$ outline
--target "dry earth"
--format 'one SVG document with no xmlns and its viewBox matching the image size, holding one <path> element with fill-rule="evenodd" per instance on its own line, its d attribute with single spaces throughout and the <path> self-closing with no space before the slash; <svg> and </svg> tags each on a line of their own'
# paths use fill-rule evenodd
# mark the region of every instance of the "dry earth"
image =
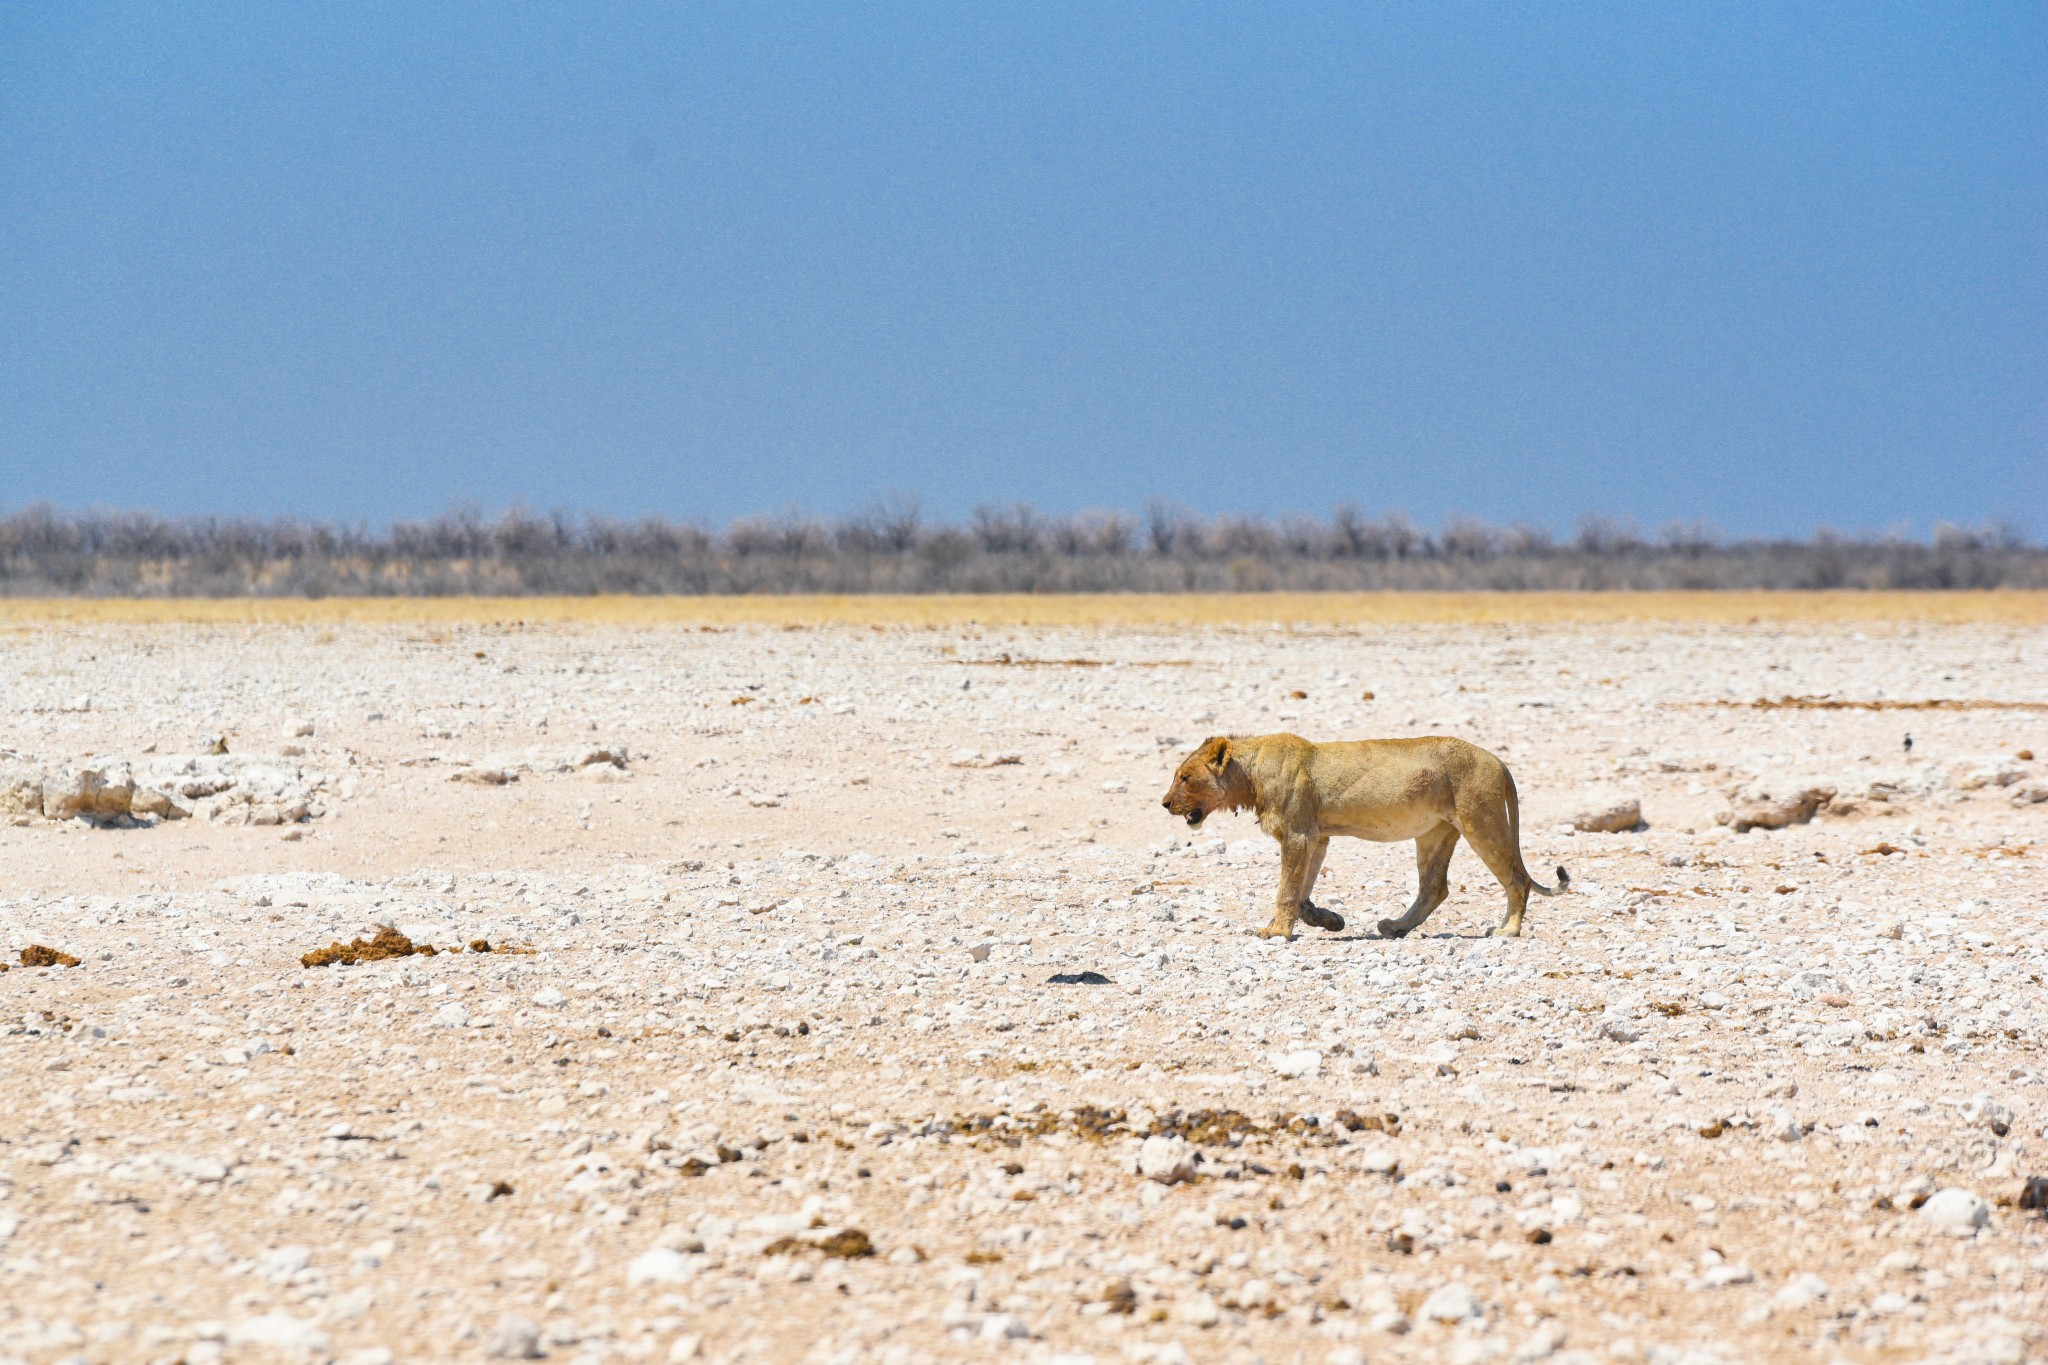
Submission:
<svg viewBox="0 0 2048 1365">
<path fill-rule="evenodd" d="M 2025 1360 L 2048 1352 L 2048 1229 L 2025 1184 L 2048 1171 L 2044 892 L 2048 734 L 2048 641 L 2039 625 L 1720 622 L 1123 627 L 31 623 L 0 636 L 14 812 L 0 829 L 6 955 L 40 943 L 80 961 L 0 975 L 0 1358 L 35 1361 L 746 1360 Z M 1277 858 L 1247 816 L 1188 833 L 1157 806 L 1173 761 L 1205 733 L 1279 729 L 1320 737 L 1458 733 L 1502 753 L 1518 776 L 1531 867 L 1570 866 L 1575 894 L 1533 904 L 1530 938 L 1487 940 L 1501 896 L 1468 852 L 1453 862 L 1454 897 L 1415 937 L 1381 942 L 1367 926 L 1413 894 L 1408 846 L 1337 846 L 1318 899 L 1351 919 L 1345 933 L 1261 943 Z M 36 784 L 90 776 L 157 816 L 54 820 L 36 812 Z M 300 955 L 384 926 L 451 952 L 309 969 Z M 1833 789 L 1813 823 L 1737 834 L 1715 819 L 1742 800 Z M 1574 834 L 1561 821 L 1634 798 L 1647 830 Z M 1746 706 L 1785 695 L 1880 702 L 1872 708 Z"/>
</svg>

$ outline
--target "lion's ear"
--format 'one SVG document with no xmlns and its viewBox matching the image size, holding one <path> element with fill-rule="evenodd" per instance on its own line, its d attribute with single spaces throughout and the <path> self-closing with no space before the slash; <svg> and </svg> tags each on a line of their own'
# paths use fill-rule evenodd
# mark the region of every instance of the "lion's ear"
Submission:
<svg viewBox="0 0 2048 1365">
<path fill-rule="evenodd" d="M 1206 766 L 1213 771 L 1220 773 L 1228 762 L 1230 756 L 1228 739 L 1221 737 L 1212 737 L 1204 742 L 1198 753 Z"/>
</svg>

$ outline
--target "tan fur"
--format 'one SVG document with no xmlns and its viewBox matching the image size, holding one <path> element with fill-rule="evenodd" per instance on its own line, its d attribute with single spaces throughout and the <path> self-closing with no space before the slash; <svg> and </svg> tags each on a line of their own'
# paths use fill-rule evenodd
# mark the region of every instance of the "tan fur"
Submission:
<svg viewBox="0 0 2048 1365">
<path fill-rule="evenodd" d="M 1448 895 L 1447 868 L 1461 835 L 1472 846 L 1508 894 L 1508 912 L 1494 933 L 1519 936 L 1530 890 L 1549 897 L 1569 887 L 1569 875 L 1559 867 L 1557 889 L 1535 883 L 1520 857 L 1518 795 L 1510 772 L 1497 756 L 1452 736 L 1318 743 L 1285 733 L 1257 737 L 1211 737 L 1179 765 L 1163 806 L 1196 827 L 1215 809 L 1254 809 L 1261 827 L 1281 844 L 1282 862 L 1274 918 L 1258 935 L 1291 938 L 1297 919 L 1336 932 L 1344 920 L 1309 900 L 1332 835 L 1348 835 L 1379 842 L 1415 840 L 1420 883 L 1417 898 L 1404 916 L 1377 923 L 1382 937 L 1401 937 L 1423 923 Z"/>
</svg>

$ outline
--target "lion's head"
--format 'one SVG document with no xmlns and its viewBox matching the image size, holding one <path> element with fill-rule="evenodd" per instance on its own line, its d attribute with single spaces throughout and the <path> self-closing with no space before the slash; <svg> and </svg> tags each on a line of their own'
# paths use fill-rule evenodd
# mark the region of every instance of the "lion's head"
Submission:
<svg viewBox="0 0 2048 1365">
<path fill-rule="evenodd" d="M 1162 804 L 1166 810 L 1183 819 L 1192 828 L 1198 828 L 1210 813 L 1218 809 L 1236 809 L 1247 803 L 1238 789 L 1242 776 L 1233 771 L 1229 739 L 1222 737 L 1213 737 L 1206 740 L 1179 765 Z"/>
</svg>

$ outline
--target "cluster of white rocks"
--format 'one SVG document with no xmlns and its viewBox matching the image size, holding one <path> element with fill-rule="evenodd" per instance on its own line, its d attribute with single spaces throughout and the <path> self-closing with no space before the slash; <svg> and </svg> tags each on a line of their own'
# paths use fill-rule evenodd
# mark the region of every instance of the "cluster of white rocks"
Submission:
<svg viewBox="0 0 2048 1365">
<path fill-rule="evenodd" d="M 2023 1360 L 2042 1353 L 2048 1227 L 2025 1193 L 2045 1168 L 2048 807 L 2010 802 L 2039 773 L 2040 721 L 2010 710 L 1916 715 L 1913 763 L 1874 759 L 1892 717 L 1709 706 L 1807 690 L 1915 697 L 1948 672 L 2003 700 L 2048 696 L 2035 635 L 1964 627 L 1883 640 L 1673 626 L 1646 657 L 1646 630 L 1302 632 L 642 631 L 565 628 L 420 641 L 405 632 L 277 635 L 239 689 L 282 712 L 237 723 L 256 733 L 340 698 L 307 747 L 347 814 L 300 843 L 196 820 L 141 829 L 0 826 L 4 946 L 54 945 L 82 965 L 8 971 L 0 1175 L 0 1356 L 28 1360 L 790 1359 L 1743 1361 L 1763 1358 Z M 1386 943 L 1364 928 L 1414 893 L 1408 847 L 1334 846 L 1317 897 L 1354 927 L 1265 942 L 1276 855 L 1246 816 L 1190 836 L 1156 808 L 1171 764 L 1207 732 L 1282 729 L 1322 735 L 1456 730 L 1506 754 L 1521 786 L 1528 862 L 1572 869 L 1573 894 L 1535 904 L 1524 940 L 1479 938 L 1501 909 L 1491 877 L 1461 852 L 1450 902 L 1415 936 Z M 46 710 L 41 752 L 129 752 L 220 720 L 124 692 L 123 649 L 150 645 L 162 676 L 198 676 L 210 655 L 174 632 L 42 640 L 39 673 L 93 691 L 90 710 Z M 1825 774 L 1835 793 L 1800 825 L 1716 823 L 1733 784 L 1770 771 Z M 437 953 L 309 969 L 299 955 L 389 927 Z M 1639 807 L 1614 833 L 1570 829 L 1620 785 Z M 2022 778 L 1980 785 L 1925 774 L 1980 771 L 1998 751 Z M 1102 667 L 962 668 L 999 653 Z"/>
<path fill-rule="evenodd" d="M 271 826 L 300 823 L 326 814 L 326 801 L 349 794 L 347 778 L 331 791 L 327 774 L 281 758 L 208 753 L 133 761 L 112 757 L 91 758 L 77 763 L 45 763 L 21 754 L 0 753 L 0 811 L 23 821 L 31 817 L 104 823 L 181 820 L 194 815 L 222 824 Z"/>
</svg>

